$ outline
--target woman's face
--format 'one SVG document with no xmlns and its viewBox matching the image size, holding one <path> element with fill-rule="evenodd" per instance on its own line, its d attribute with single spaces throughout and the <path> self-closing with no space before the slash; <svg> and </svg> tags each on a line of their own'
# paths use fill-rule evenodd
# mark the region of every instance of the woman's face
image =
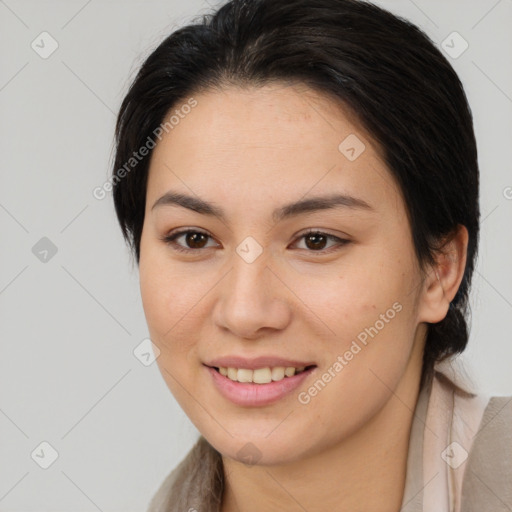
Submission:
<svg viewBox="0 0 512 512">
<path fill-rule="evenodd" d="M 344 108 L 302 86 L 273 86 L 243 90 L 234 88 L 195 95 L 194 108 L 173 107 L 182 113 L 157 145 L 151 157 L 140 259 L 140 281 L 143 304 L 151 338 L 161 352 L 157 361 L 170 390 L 199 431 L 221 454 L 235 459 L 270 464 L 296 460 L 337 444 L 369 423 L 386 404 L 412 366 L 420 371 L 426 315 L 422 307 L 424 295 L 403 199 L 378 152 L 376 145 Z M 295 368 L 296 376 L 283 376 L 283 368 Z M 183 229 L 191 232 L 165 241 Z"/>
</svg>

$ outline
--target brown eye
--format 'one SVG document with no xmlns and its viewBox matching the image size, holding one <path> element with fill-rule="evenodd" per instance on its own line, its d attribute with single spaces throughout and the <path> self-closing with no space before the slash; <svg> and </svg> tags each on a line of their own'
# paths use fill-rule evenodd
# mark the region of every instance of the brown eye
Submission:
<svg viewBox="0 0 512 512">
<path fill-rule="evenodd" d="M 304 242 L 305 247 L 298 247 L 309 252 L 314 252 L 323 253 L 330 252 L 350 243 L 350 240 L 344 239 L 319 231 L 313 231 L 315 230 L 304 233 L 297 239 Z M 329 241 L 335 242 L 326 248 Z"/>
<path fill-rule="evenodd" d="M 309 249 L 318 250 L 323 250 L 327 242 L 327 237 L 323 235 L 318 233 L 313 233 L 315 234 L 310 234 L 305 236 L 306 245 Z"/>
<path fill-rule="evenodd" d="M 207 244 L 211 236 L 204 232 L 190 229 L 186 229 L 178 232 L 172 233 L 162 238 L 165 243 L 171 246 L 176 250 L 180 252 L 192 252 L 210 248 Z M 178 242 L 179 239 L 184 239 L 184 242 Z"/>
<path fill-rule="evenodd" d="M 199 232 L 189 232 L 185 234 L 185 240 L 188 247 L 198 249 L 203 248 L 206 243 L 208 237 L 204 234 Z"/>
</svg>

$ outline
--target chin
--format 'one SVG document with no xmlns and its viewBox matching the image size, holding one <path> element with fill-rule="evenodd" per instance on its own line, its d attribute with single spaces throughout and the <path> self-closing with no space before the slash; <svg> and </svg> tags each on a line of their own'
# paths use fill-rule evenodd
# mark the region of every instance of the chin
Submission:
<svg viewBox="0 0 512 512">
<path fill-rule="evenodd" d="M 300 458 L 310 451 L 312 447 L 304 443 L 305 438 L 311 443 L 311 437 L 305 431 L 302 435 L 298 432 L 292 433 L 283 428 L 279 433 L 279 421 L 272 421 L 273 426 L 269 428 L 267 421 L 259 430 L 256 425 L 251 428 L 235 430 L 227 428 L 229 433 L 220 428 L 213 431 L 209 428 L 199 430 L 205 439 L 223 456 L 247 465 L 269 466 L 291 462 Z"/>
</svg>

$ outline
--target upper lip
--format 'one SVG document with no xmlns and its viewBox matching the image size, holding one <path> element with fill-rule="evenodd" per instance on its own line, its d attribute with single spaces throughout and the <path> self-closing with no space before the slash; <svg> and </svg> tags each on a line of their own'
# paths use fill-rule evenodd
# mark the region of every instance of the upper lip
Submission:
<svg viewBox="0 0 512 512">
<path fill-rule="evenodd" d="M 269 367 L 296 367 L 294 368 L 305 367 L 315 365 L 313 362 L 309 361 L 292 360 L 274 356 L 261 356 L 254 358 L 248 358 L 237 356 L 227 356 L 223 357 L 217 358 L 203 364 L 208 366 L 217 368 L 222 367 L 227 368 L 250 369 L 254 370 L 255 369 Z"/>
</svg>

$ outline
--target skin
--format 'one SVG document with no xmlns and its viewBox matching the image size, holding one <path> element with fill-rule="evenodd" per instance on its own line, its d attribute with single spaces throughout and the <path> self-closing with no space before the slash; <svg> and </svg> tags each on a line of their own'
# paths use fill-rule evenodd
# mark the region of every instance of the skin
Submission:
<svg viewBox="0 0 512 512">
<path fill-rule="evenodd" d="M 427 324 L 443 320 L 463 276 L 468 232 L 462 226 L 446 245 L 446 256 L 439 255 L 438 264 L 422 277 L 415 255 L 403 197 L 382 159 L 380 149 L 349 110 L 302 85 L 273 85 L 260 88 L 229 88 L 193 95 L 199 104 L 157 143 L 151 158 L 139 269 L 142 300 L 151 338 L 161 351 L 157 363 L 169 388 L 191 421 L 223 458 L 226 481 L 222 512 L 274 510 L 399 511 L 403 496 L 410 429 L 418 393 Z M 307 390 L 350 346 L 360 332 L 371 326 L 398 301 L 402 308 L 307 405 L 299 403 L 296 391 L 273 404 L 260 407 L 240 407 L 225 399 L 216 389 L 203 362 L 225 355 L 253 357 L 267 354 L 315 362 L 318 367 L 298 391 Z M 342 207 L 306 213 L 274 223 L 271 216 L 273 209 L 297 200 L 336 192 L 353 195 L 369 203 L 373 210 Z M 226 221 L 175 205 L 151 206 L 169 190 L 199 197 L 224 209 Z M 195 253 L 180 253 L 161 239 L 178 228 L 198 229 L 210 235 L 195 244 L 184 236 L 174 241 Z M 337 147 L 349 134 L 356 134 L 367 148 L 352 162 Z M 235 250 L 248 235 L 255 239 L 264 251 L 253 263 L 247 263 Z M 345 246 L 327 237 L 319 247 L 302 235 L 309 227 L 350 241 Z M 238 451 L 251 441 L 261 456 L 255 465 L 246 465 Z"/>
</svg>

